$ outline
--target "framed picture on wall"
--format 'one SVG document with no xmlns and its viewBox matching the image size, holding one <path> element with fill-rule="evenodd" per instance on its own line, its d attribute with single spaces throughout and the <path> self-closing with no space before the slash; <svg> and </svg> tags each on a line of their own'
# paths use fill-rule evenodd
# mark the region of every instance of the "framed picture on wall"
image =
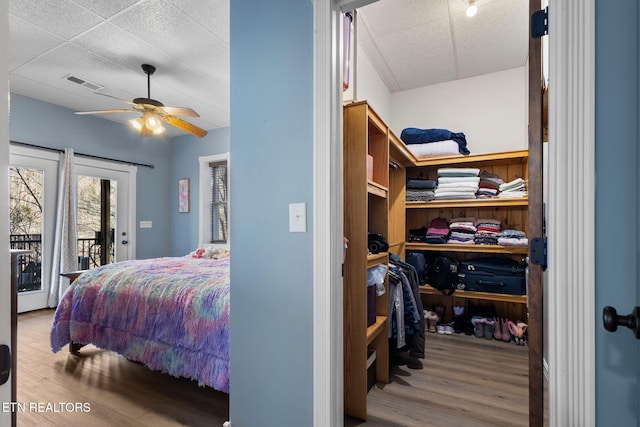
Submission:
<svg viewBox="0 0 640 427">
<path fill-rule="evenodd" d="M 189 190 L 190 185 L 189 178 L 182 178 L 184 179 L 179 179 L 178 184 L 178 212 L 183 213 L 189 213 L 189 201 L 190 197 Z"/>
</svg>

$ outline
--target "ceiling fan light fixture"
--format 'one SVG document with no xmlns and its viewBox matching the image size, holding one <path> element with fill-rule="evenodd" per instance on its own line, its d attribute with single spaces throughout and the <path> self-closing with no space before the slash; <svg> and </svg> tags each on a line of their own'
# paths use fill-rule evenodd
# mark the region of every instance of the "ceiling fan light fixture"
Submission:
<svg viewBox="0 0 640 427">
<path fill-rule="evenodd" d="M 139 117 L 138 118 L 129 120 L 129 122 L 133 128 L 137 130 L 138 131 L 142 130 L 144 123 L 143 119 Z"/>
<path fill-rule="evenodd" d="M 153 135 L 159 135 L 165 132 L 165 127 L 161 125 L 159 125 L 159 126 L 152 130 Z"/>
<path fill-rule="evenodd" d="M 472 17 L 476 15 L 478 10 L 477 6 L 475 4 L 475 0 L 469 0 L 467 10 L 466 8 L 466 13 L 467 17 Z"/>
</svg>

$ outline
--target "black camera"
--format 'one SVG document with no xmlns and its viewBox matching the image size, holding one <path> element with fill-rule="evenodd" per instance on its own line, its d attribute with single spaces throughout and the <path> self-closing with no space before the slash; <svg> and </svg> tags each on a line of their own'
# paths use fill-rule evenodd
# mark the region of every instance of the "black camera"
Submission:
<svg viewBox="0 0 640 427">
<path fill-rule="evenodd" d="M 372 254 L 376 254 L 380 252 L 385 252 L 389 250 L 389 245 L 385 238 L 382 234 L 374 233 L 368 233 L 368 249 Z"/>
</svg>

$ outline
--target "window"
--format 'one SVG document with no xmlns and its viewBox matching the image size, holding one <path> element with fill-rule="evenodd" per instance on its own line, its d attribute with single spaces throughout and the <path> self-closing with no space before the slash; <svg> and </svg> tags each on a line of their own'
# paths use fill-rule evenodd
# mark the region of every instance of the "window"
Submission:
<svg viewBox="0 0 640 427">
<path fill-rule="evenodd" d="M 199 157 L 200 169 L 200 230 L 199 235 L 200 245 L 229 248 L 229 153 L 218 155 Z"/>
</svg>

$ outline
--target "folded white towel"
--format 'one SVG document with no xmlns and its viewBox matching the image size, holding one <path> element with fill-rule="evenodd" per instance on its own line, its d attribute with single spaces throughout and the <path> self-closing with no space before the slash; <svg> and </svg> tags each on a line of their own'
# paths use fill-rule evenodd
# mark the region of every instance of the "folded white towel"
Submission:
<svg viewBox="0 0 640 427">
<path fill-rule="evenodd" d="M 467 177 L 439 177 L 438 180 L 438 185 L 444 184 L 457 183 L 474 183 L 475 185 L 479 185 L 480 179 L 479 177 L 474 177 L 471 176 Z"/>
<path fill-rule="evenodd" d="M 407 149 L 414 154 L 417 158 L 428 156 L 443 155 L 459 154 L 459 147 L 458 143 L 452 140 L 441 141 L 418 144 L 407 144 Z"/>
</svg>

